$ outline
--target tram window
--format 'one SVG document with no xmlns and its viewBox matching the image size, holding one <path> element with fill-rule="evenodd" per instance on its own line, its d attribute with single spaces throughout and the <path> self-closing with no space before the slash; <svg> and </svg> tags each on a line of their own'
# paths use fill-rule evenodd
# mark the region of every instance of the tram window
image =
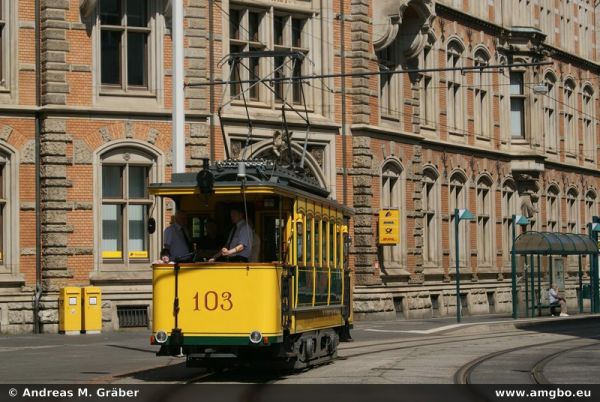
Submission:
<svg viewBox="0 0 600 402">
<path fill-rule="evenodd" d="M 335 238 L 336 240 L 335 231 L 335 225 L 332 221 L 329 224 L 329 259 L 330 267 L 335 267 Z"/>
<path fill-rule="evenodd" d="M 303 223 L 299 221 L 296 225 L 297 246 L 297 264 L 303 264 L 304 253 L 303 244 Z"/>
<path fill-rule="evenodd" d="M 322 266 L 327 268 L 327 232 L 328 234 L 327 227 L 327 222 L 323 221 L 321 223 L 322 232 L 321 230 L 322 235 L 321 250 L 322 254 L 321 255 Z"/>
<path fill-rule="evenodd" d="M 312 224 L 313 220 L 312 217 L 307 217 L 306 220 L 306 263 L 307 265 L 312 266 L 313 262 L 312 257 Z"/>
<path fill-rule="evenodd" d="M 314 231 L 313 256 L 314 254 L 313 261 L 314 261 L 313 266 L 320 266 L 320 240 L 321 236 L 320 225 L 320 220 L 316 219 L 313 220 L 314 224 Z"/>
<path fill-rule="evenodd" d="M 337 260 L 337 264 L 339 269 L 343 269 L 344 246 L 343 239 L 344 241 L 344 235 L 341 226 L 338 226 L 339 230 L 338 247 L 337 251 L 338 251 L 337 255 L 338 259 Z"/>
</svg>

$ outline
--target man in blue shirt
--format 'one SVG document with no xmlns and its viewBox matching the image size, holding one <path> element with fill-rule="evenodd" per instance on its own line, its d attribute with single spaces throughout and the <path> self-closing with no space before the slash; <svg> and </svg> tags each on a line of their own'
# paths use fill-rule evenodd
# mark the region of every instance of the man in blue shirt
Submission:
<svg viewBox="0 0 600 402">
<path fill-rule="evenodd" d="M 193 245 L 191 237 L 187 231 L 186 225 L 187 221 L 187 217 L 185 213 L 179 210 L 178 210 L 175 215 L 173 223 L 165 229 L 163 238 L 164 242 L 164 246 L 168 251 L 172 261 L 180 260 L 191 259 L 191 254 L 193 251 Z"/>
<path fill-rule="evenodd" d="M 233 262 L 248 262 L 252 252 L 252 246 L 254 237 L 253 230 L 247 222 L 242 211 L 236 207 L 233 207 L 230 212 L 230 216 L 231 220 L 234 225 L 229 235 L 228 240 L 224 247 L 221 249 L 217 258 L 222 261 Z M 210 261 L 214 261 L 214 257 Z"/>
</svg>

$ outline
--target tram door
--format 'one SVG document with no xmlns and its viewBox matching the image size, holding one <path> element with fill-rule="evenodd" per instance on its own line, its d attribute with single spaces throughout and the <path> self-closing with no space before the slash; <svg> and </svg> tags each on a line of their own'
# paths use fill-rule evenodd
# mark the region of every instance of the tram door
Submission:
<svg viewBox="0 0 600 402">
<path fill-rule="evenodd" d="M 261 253 L 263 261 L 268 262 L 283 261 L 282 257 L 280 254 L 282 237 L 285 219 L 280 219 L 278 214 L 263 213 L 261 217 L 261 225 L 260 229 L 261 243 Z"/>
</svg>

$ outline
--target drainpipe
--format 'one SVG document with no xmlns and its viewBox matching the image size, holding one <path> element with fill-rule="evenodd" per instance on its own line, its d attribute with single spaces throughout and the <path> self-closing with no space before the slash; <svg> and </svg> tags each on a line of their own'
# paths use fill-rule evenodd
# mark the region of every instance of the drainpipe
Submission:
<svg viewBox="0 0 600 402">
<path fill-rule="evenodd" d="M 185 173 L 185 109 L 184 86 L 184 49 L 183 24 L 184 20 L 183 15 L 184 11 L 183 0 L 172 0 L 172 22 L 171 33 L 173 53 L 172 78 L 172 96 L 173 94 L 172 106 L 172 173 Z"/>
<path fill-rule="evenodd" d="M 35 40 L 36 90 L 36 103 L 37 109 L 35 112 L 35 177 L 35 223 L 36 243 L 35 247 L 36 289 L 34 299 L 33 313 L 34 321 L 34 333 L 41 333 L 41 325 L 39 316 L 40 302 L 42 294 L 42 278 L 41 255 L 41 200 L 40 159 L 41 112 L 41 49 L 40 0 L 35 0 Z"/>
</svg>

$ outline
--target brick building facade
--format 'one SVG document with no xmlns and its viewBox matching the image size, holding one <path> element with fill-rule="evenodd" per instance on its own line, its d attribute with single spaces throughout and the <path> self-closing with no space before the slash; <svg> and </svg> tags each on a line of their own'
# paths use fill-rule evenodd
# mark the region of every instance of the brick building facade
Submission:
<svg viewBox="0 0 600 402">
<path fill-rule="evenodd" d="M 356 274 L 355 309 L 358 315 L 418 317 L 453 314 L 453 242 L 451 209 L 468 206 L 478 219 L 461 227 L 461 272 L 465 285 L 465 302 L 470 313 L 503 312 L 510 307 L 509 252 L 510 214 L 523 212 L 531 217 L 532 229 L 581 232 L 598 210 L 597 140 L 598 74 L 596 11 L 592 0 L 437 0 L 254 0 L 185 0 L 185 80 L 189 83 L 256 77 L 351 73 L 429 68 L 429 72 L 309 79 L 299 84 L 186 87 L 186 166 L 189 172 L 200 168 L 202 158 L 223 159 L 223 141 L 227 141 L 233 156 L 273 157 L 273 134 L 281 124 L 281 102 L 308 107 L 312 129 L 308 140 L 307 171 L 339 201 L 354 207 L 352 262 Z M 151 304 L 150 261 L 158 257 L 161 234 L 145 235 L 144 222 L 150 216 L 157 219 L 160 234 L 170 213 L 154 206 L 145 189 L 148 182 L 169 181 L 171 168 L 171 73 L 170 2 L 166 0 L 0 0 L 1 67 L 0 96 L 0 218 L 2 225 L 0 268 L 0 333 L 32 330 L 36 295 L 43 332 L 57 331 L 57 291 L 64 285 L 96 285 L 102 287 L 104 327 L 118 329 L 120 309 Z M 401 209 L 401 244 L 396 246 L 377 247 L 377 211 L 387 206 Z M 228 53 L 255 50 L 295 51 L 304 54 L 301 64 L 274 58 L 248 62 L 235 72 L 222 60 Z M 481 72 L 433 71 L 447 67 L 533 62 L 550 59 L 552 65 Z M 239 95 L 247 88 L 254 136 L 246 148 L 247 123 Z M 294 138 L 304 138 L 304 120 L 288 116 Z M 227 101 L 222 111 L 224 135 L 211 117 Z M 534 95 L 532 87 L 543 82 L 549 89 L 548 95 Z M 571 282 L 567 279 L 567 296 L 574 297 Z M 566 260 L 566 272 L 574 266 Z"/>
</svg>

